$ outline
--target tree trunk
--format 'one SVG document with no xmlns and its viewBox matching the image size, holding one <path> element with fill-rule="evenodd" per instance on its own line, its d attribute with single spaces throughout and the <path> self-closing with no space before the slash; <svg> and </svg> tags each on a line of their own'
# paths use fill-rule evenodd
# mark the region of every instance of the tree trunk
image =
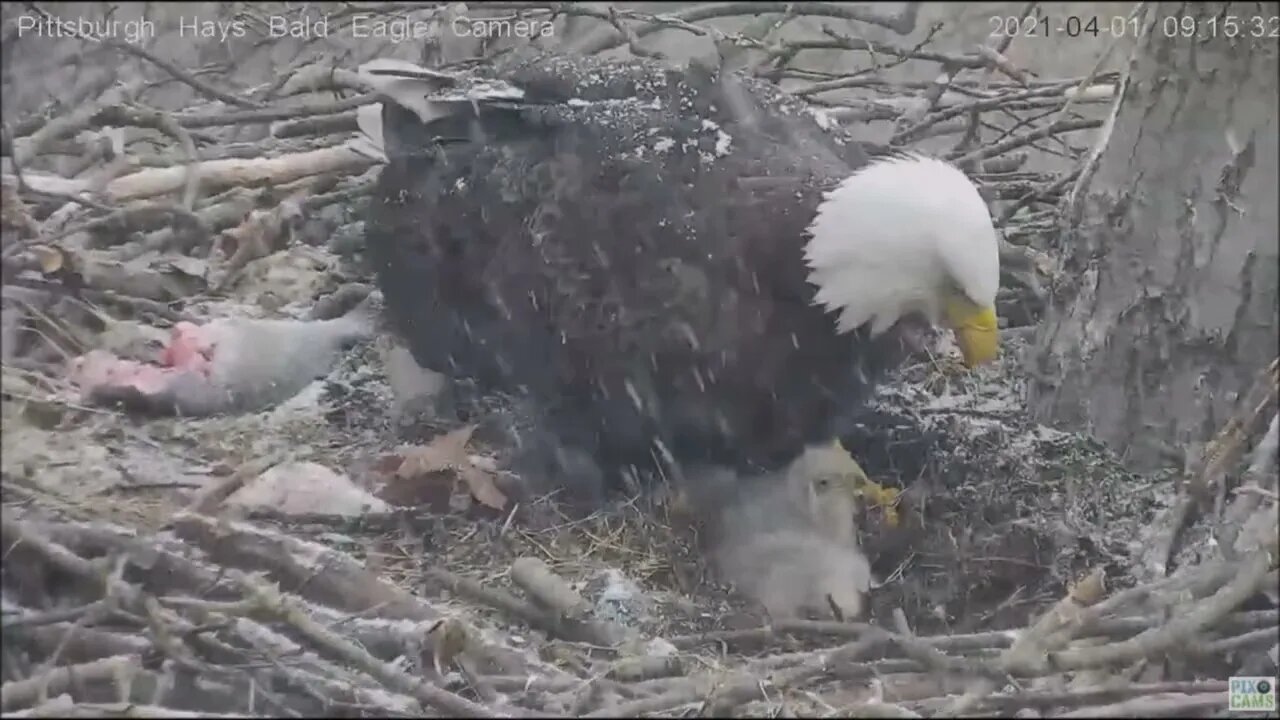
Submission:
<svg viewBox="0 0 1280 720">
<path fill-rule="evenodd" d="M 1029 405 L 1040 421 L 1089 430 L 1142 470 L 1187 460 L 1189 448 L 1210 437 L 1261 368 L 1277 355 L 1278 299 L 1277 140 L 1280 105 L 1276 39 L 1222 38 L 1230 14 L 1246 29 L 1251 17 L 1277 15 L 1276 3 L 1161 3 L 1151 9 L 1154 25 L 1136 53 L 1130 89 L 1093 182 L 1083 221 L 1062 234 L 1063 273 L 1030 355 L 1034 380 L 1029 386 Z M 1220 37 L 1198 41 L 1165 37 L 1163 19 L 1184 12 L 1197 13 L 1203 35 L 1215 26 Z"/>
</svg>

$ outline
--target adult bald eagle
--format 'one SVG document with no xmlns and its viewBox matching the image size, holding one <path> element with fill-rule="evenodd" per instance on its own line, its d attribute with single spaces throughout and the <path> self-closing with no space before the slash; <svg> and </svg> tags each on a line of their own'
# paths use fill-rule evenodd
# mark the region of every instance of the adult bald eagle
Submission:
<svg viewBox="0 0 1280 720">
<path fill-rule="evenodd" d="M 558 443 L 592 456 L 604 471 L 669 469 L 690 461 L 768 470 L 790 461 L 809 443 L 830 439 L 840 409 L 859 402 L 892 357 L 884 341 L 899 319 L 914 313 L 953 329 L 969 366 L 991 360 L 997 351 L 998 248 L 989 209 L 964 173 L 940 160 L 908 155 L 869 161 L 857 143 L 802 103 L 766 82 L 705 71 L 678 71 L 652 60 L 619 61 L 547 56 L 512 59 L 485 76 L 449 76 L 382 61 L 360 71 L 386 95 L 380 123 L 363 125 L 382 142 L 387 157 L 365 226 L 388 312 L 421 365 L 478 379 L 486 387 L 529 392 Z"/>
</svg>

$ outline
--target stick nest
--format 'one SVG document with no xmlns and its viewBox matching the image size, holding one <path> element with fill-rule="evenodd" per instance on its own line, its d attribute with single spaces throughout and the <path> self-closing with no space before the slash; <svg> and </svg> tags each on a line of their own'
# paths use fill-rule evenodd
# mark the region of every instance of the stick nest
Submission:
<svg viewBox="0 0 1280 720">
<path fill-rule="evenodd" d="M 935 28 L 917 31 L 917 3 L 892 16 L 837 3 L 722 3 L 661 14 L 525 2 L 522 18 L 595 23 L 578 51 L 658 55 L 650 39 L 659 30 L 686 33 L 714 46 L 719 66 L 772 79 L 822 108 L 824 120 L 880 127 L 882 152 L 924 144 L 967 169 L 989 199 L 1003 234 L 1000 315 L 1011 320 L 1006 365 L 955 378 L 929 358 L 903 368 L 844 442 L 877 481 L 902 490 L 896 527 L 865 516 L 861 536 L 878 579 L 868 623 L 771 622 L 709 576 L 690 533 L 672 521 L 659 494 L 619 500 L 583 519 L 564 516 L 553 498 L 495 510 L 450 478 L 442 498 L 417 497 L 383 512 L 310 516 L 230 507 L 226 496 L 274 465 L 305 460 L 371 479 L 396 439 L 456 430 L 456 422 L 400 426 L 380 347 L 366 346 L 299 401 L 256 416 L 137 422 L 115 412 L 77 406 L 58 379 L 64 359 L 98 346 L 145 357 L 158 326 L 227 314 L 289 316 L 366 291 L 369 271 L 360 264 L 362 202 L 376 167 L 347 149 L 357 107 L 377 100 L 332 62 L 300 63 L 249 89 L 223 89 L 237 79 L 192 72 L 127 42 L 103 42 L 102 50 L 133 57 L 145 78 L 175 81 L 191 89 L 185 105 L 149 107 L 145 80 L 78 88 L 83 97 L 6 122 L 3 194 L 4 382 L 2 709 L 13 716 L 665 716 L 698 714 L 908 717 L 963 714 L 1146 715 L 1221 712 L 1229 675 L 1274 675 L 1277 661 L 1275 367 L 1267 368 L 1237 414 L 1180 476 L 1134 477 L 1090 438 L 1037 427 L 1023 414 L 1017 356 L 1047 301 L 1058 221 L 1077 212 L 1129 82 L 1126 72 L 1047 80 L 1009 61 L 1007 37 L 965 54 L 934 49 Z M 867 59 L 850 73 L 805 68 L 813 51 Z M 798 40 L 781 31 L 804 13 L 823 19 L 821 36 Z M 765 13 L 737 33 L 714 29 L 717 16 Z M 903 42 L 863 39 L 835 23 L 901 34 Z M 469 452 L 500 455 L 507 449 L 479 432 Z M 499 398 L 481 398 L 482 415 L 516 412 Z M 898 71 L 919 65 L 938 79 L 903 81 Z M 241 128 L 268 129 L 245 142 Z"/>
</svg>

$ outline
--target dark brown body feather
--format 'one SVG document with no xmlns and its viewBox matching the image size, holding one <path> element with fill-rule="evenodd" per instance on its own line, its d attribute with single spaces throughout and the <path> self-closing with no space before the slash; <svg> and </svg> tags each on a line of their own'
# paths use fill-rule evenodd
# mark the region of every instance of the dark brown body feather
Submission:
<svg viewBox="0 0 1280 720">
<path fill-rule="evenodd" d="M 679 461 L 773 468 L 794 458 L 805 443 L 829 438 L 840 407 L 858 403 L 883 354 L 860 336 L 836 336 L 834 318 L 813 305 L 802 253 L 808 226 L 824 191 L 866 162 L 859 149 L 818 126 L 802 106 L 764 83 L 693 78 L 645 61 L 560 60 L 509 67 L 503 76 L 549 104 L 442 122 L 425 129 L 410 115 L 390 105 L 383 116 L 390 156 L 371 205 L 367 239 L 393 323 L 404 333 L 418 362 L 445 372 L 475 377 L 488 387 L 530 391 L 559 440 L 587 451 L 606 469 L 649 468 L 665 447 Z M 586 107 L 563 103 L 569 96 L 597 102 Z"/>
</svg>

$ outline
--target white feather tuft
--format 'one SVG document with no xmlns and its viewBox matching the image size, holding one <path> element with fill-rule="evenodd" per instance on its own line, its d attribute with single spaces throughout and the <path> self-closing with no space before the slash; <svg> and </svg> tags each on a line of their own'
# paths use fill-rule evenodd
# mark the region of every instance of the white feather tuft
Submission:
<svg viewBox="0 0 1280 720">
<path fill-rule="evenodd" d="M 999 282 L 998 241 L 988 207 L 969 178 L 957 168 L 940 160 L 915 155 L 878 161 L 856 172 L 827 194 L 809 228 L 810 239 L 805 248 L 805 259 L 810 269 L 809 282 L 818 287 L 814 302 L 838 314 L 837 330 L 846 333 L 869 323 L 872 334 L 882 333 L 904 316 L 917 311 L 936 323 L 940 317 L 944 292 L 950 282 L 977 304 L 993 307 Z"/>
<path fill-rule="evenodd" d="M 382 103 L 376 103 L 369 105 L 364 105 L 357 109 L 357 123 L 360 133 L 348 144 L 353 150 L 380 163 L 387 163 L 383 142 L 382 113 Z"/>
</svg>

